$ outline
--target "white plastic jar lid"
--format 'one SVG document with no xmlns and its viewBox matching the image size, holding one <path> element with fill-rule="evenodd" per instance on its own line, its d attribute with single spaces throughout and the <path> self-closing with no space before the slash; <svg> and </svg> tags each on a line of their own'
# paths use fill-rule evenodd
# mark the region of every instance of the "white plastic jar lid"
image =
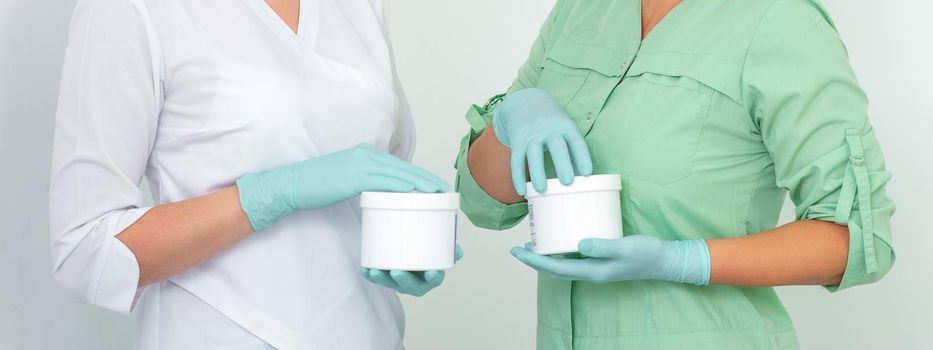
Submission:
<svg viewBox="0 0 933 350">
<path fill-rule="evenodd" d="M 460 201 L 460 193 L 424 193 L 416 192 L 408 193 L 386 192 L 363 192 L 361 195 L 360 208 L 373 209 L 414 210 L 458 210 Z"/>
<path fill-rule="evenodd" d="M 608 174 L 604 175 L 576 176 L 571 186 L 565 186 L 556 178 L 547 180 L 547 190 L 543 193 L 538 193 L 534 188 L 531 182 L 526 183 L 527 192 L 525 197 L 530 198 L 542 196 L 602 191 L 620 191 L 622 187 L 621 184 L 621 176 L 617 174 Z"/>
</svg>

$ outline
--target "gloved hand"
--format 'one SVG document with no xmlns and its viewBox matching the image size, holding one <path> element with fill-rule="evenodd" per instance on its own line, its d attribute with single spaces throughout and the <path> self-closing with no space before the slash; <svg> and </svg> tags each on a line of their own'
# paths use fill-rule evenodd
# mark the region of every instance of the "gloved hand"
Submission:
<svg viewBox="0 0 933 350">
<path fill-rule="evenodd" d="M 292 211 L 325 207 L 356 196 L 365 191 L 409 192 L 415 190 L 428 193 L 449 191 L 449 185 L 434 175 L 368 144 L 362 144 L 352 148 L 268 171 L 242 176 L 236 183 L 239 191 L 241 207 L 247 215 L 255 231 L 260 231 L 267 228 Z"/>
<path fill-rule="evenodd" d="M 394 290 L 400 293 L 407 294 L 419 297 L 424 295 L 433 289 L 441 285 L 445 276 L 445 271 L 435 271 L 413 272 L 397 270 L 388 271 L 375 269 L 361 268 L 360 270 L 363 277 L 370 282 L 375 283 Z M 459 245 L 456 245 L 455 260 L 459 261 L 462 257 L 463 253 Z"/>
<path fill-rule="evenodd" d="M 546 176 L 544 166 L 544 150 L 549 152 L 561 184 L 570 185 L 575 174 L 573 164 L 576 163 L 576 175 L 589 176 L 593 170 L 589 151 L 582 135 L 575 123 L 569 118 L 560 105 L 544 89 L 528 88 L 514 93 L 505 98 L 502 105 L 493 116 L 492 125 L 499 142 L 511 149 L 511 168 L 512 178 L 517 194 L 524 196 L 526 191 L 526 175 L 525 170 L 526 160 L 533 186 L 539 192 L 544 192 L 546 188 Z"/>
<path fill-rule="evenodd" d="M 584 258 L 579 259 L 550 257 L 536 254 L 530 251 L 530 244 L 523 248 L 513 248 L 511 252 L 515 257 L 527 265 L 544 274 L 559 279 L 603 283 L 634 280 L 658 280 L 699 285 L 709 285 L 710 271 L 710 254 L 705 240 L 665 241 L 652 236 L 634 235 L 615 240 L 597 239 L 585 239 L 580 242 L 578 248 L 580 253 Z"/>
</svg>

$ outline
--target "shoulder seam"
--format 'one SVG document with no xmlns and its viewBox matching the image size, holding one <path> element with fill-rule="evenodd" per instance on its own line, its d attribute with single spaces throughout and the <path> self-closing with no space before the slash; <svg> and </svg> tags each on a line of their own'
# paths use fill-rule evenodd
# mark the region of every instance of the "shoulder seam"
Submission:
<svg viewBox="0 0 933 350">
<path fill-rule="evenodd" d="M 153 22 L 147 6 L 142 0 L 132 0 L 137 13 L 142 23 L 147 38 L 151 63 L 152 64 L 153 84 L 154 93 L 158 93 L 158 97 L 159 101 L 156 113 L 161 109 L 164 97 L 163 85 L 165 78 L 165 71 L 164 58 L 158 33 Z"/>
<path fill-rule="evenodd" d="M 777 3 L 783 0 L 775 0 L 770 3 L 765 11 L 764 11 L 761 19 L 753 31 L 747 47 L 746 52 L 740 64 L 740 99 L 743 107 L 747 107 L 744 95 L 744 90 L 745 70 L 747 62 L 752 50 L 752 46 L 755 44 L 755 39 L 758 35 L 766 19 Z"/>
</svg>

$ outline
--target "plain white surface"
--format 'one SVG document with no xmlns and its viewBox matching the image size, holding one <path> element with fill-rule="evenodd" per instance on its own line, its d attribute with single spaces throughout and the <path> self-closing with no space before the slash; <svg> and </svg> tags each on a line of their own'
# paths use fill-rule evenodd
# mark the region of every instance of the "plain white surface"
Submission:
<svg viewBox="0 0 933 350">
<path fill-rule="evenodd" d="M 894 219 L 894 243 L 899 257 L 893 271 L 878 284 L 860 287 L 833 295 L 817 287 L 780 288 L 804 349 L 920 349 L 933 347 L 933 299 L 928 297 L 933 286 L 933 238 L 926 220 L 933 192 L 931 156 L 933 128 L 933 107 L 929 105 L 933 75 L 933 45 L 929 44 L 933 31 L 933 3 L 917 0 L 870 1 L 866 0 L 825 0 L 848 46 L 856 72 L 871 99 L 871 116 L 894 177 L 887 190 L 899 207 Z M 0 247 L 0 349 L 128 349 L 133 326 L 130 319 L 97 308 L 71 303 L 52 279 L 48 247 L 46 203 L 52 125 L 62 57 L 73 0 L 0 0 L 0 194 L 0 222 L 4 224 Z M 479 103 L 508 86 L 523 61 L 540 24 L 553 1 L 527 0 L 389 0 L 389 19 L 400 73 L 416 115 L 420 139 L 415 162 L 453 181 L 452 166 L 460 139 L 469 127 L 462 118 L 469 103 Z M 423 298 L 404 298 L 408 320 L 407 341 L 409 349 L 532 349 L 534 342 L 534 274 L 507 254 L 510 247 L 527 242 L 527 225 L 502 233 L 476 229 L 461 220 L 461 237 L 465 258 L 448 276 L 444 286 Z"/>
</svg>

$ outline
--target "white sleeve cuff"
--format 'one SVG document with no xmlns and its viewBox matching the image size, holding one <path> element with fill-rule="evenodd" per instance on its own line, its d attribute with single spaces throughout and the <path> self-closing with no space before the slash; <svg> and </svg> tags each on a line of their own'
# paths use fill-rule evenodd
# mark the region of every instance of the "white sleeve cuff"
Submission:
<svg viewBox="0 0 933 350">
<path fill-rule="evenodd" d="M 59 237 L 53 246 L 53 257 L 58 257 L 60 261 L 54 272 L 55 277 L 71 296 L 81 302 L 99 306 L 124 314 L 129 314 L 133 309 L 144 288 L 137 288 L 139 279 L 139 266 L 135 256 L 130 249 L 119 240 L 115 236 L 134 223 L 151 208 L 146 207 L 122 210 L 109 213 L 98 219 L 96 223 L 92 222 L 77 228 Z"/>
<path fill-rule="evenodd" d="M 96 292 L 92 303 L 111 310 L 125 314 L 129 314 L 134 308 L 139 298 L 143 294 L 145 287 L 137 288 L 140 274 L 138 261 L 133 253 L 123 242 L 116 238 L 115 235 L 121 232 L 134 223 L 151 208 L 140 208 L 123 211 L 112 222 L 113 226 L 106 231 L 113 232 L 114 237 L 111 239 L 109 251 L 103 262 Z"/>
</svg>

